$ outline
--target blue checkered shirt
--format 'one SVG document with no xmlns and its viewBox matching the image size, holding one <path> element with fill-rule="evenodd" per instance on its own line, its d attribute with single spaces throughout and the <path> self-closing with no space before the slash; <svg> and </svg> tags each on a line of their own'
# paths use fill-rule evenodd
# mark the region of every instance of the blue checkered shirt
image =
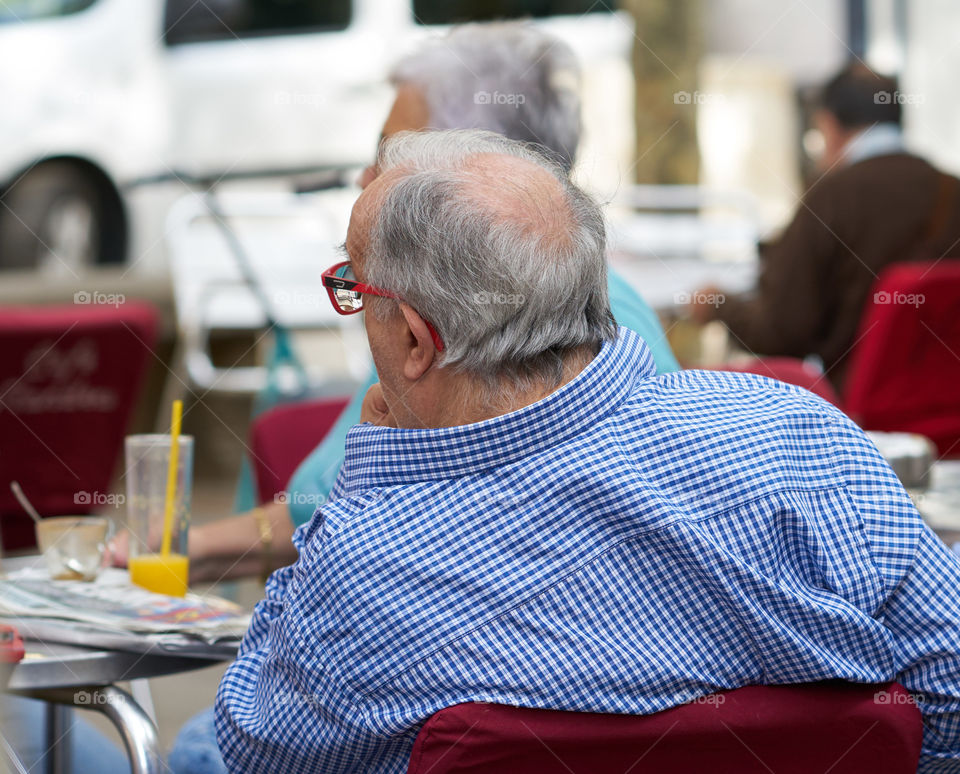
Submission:
<svg viewBox="0 0 960 774">
<path fill-rule="evenodd" d="M 467 426 L 420 430 L 359 425 L 348 434 L 345 465 L 331 501 L 295 534 L 300 560 L 272 575 L 237 659 L 221 681 L 216 709 L 219 746 L 233 772 L 405 772 L 417 730 L 432 713 L 451 704 L 476 701 L 605 713 L 652 713 L 724 688 L 837 679 L 873 683 L 899 680 L 913 693 L 924 716 L 923 772 L 960 772 L 960 562 L 924 525 L 892 471 L 860 430 L 835 409 L 806 391 L 749 374 L 687 371 L 657 376 L 649 350 L 639 337 L 624 329 L 577 378 L 543 400 L 507 415 Z"/>
</svg>

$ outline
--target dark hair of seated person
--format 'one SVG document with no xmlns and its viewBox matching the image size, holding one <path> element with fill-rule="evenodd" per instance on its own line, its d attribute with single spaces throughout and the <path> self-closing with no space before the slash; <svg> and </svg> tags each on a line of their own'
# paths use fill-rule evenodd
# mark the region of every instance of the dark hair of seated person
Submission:
<svg viewBox="0 0 960 774">
<path fill-rule="evenodd" d="M 820 107 L 832 114 L 843 127 L 850 129 L 864 127 L 878 123 L 890 123 L 901 124 L 902 112 L 898 92 L 898 82 L 896 78 L 879 74 L 857 61 L 845 67 L 824 86 L 820 95 Z"/>
</svg>

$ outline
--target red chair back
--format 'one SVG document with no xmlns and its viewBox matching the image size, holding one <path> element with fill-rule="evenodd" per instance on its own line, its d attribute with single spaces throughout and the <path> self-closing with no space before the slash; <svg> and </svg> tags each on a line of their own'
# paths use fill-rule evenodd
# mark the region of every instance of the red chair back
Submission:
<svg viewBox="0 0 960 774">
<path fill-rule="evenodd" d="M 265 412 L 254 420 L 251 432 L 251 448 L 259 501 L 263 502 L 272 501 L 276 494 L 284 491 L 299 464 L 313 451 L 326 435 L 349 402 L 348 398 L 334 398 L 282 405 Z"/>
<path fill-rule="evenodd" d="M 16 480 L 43 516 L 87 513 L 96 508 L 99 496 L 105 496 L 122 450 L 123 439 L 154 347 L 158 314 L 148 305 L 128 302 L 117 306 L 85 305 L 38 307 L 10 307 L 0 310 L 0 508 L 3 548 L 14 551 L 35 545 L 34 527 L 9 490 L 9 481 Z"/>
<path fill-rule="evenodd" d="M 461 704 L 439 711 L 424 724 L 415 742 L 407 774 L 557 774 L 662 774 L 754 774 L 807 774 L 826 771 L 836 774 L 916 774 L 922 738 L 921 716 L 909 694 L 898 684 L 879 686 L 831 682 L 802 685 L 754 686 L 715 694 L 692 703 L 647 716 L 589 714 L 485 704 Z"/>
<path fill-rule="evenodd" d="M 867 430 L 916 432 L 933 439 L 941 455 L 960 456 L 960 260 L 950 259 L 934 263 L 904 263 L 891 265 L 879 275 L 865 308 L 856 344 L 852 352 L 844 389 L 844 407 L 848 414 Z"/>
<path fill-rule="evenodd" d="M 741 364 L 726 364 L 715 369 L 726 371 L 752 373 L 802 387 L 835 405 L 840 407 L 840 399 L 830 382 L 822 373 L 799 359 L 786 357 L 768 357 L 755 359 Z"/>
</svg>

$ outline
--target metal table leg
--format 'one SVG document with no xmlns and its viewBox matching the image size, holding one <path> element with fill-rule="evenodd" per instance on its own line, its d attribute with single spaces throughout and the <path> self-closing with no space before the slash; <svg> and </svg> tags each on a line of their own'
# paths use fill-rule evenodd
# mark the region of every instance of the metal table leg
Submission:
<svg viewBox="0 0 960 774">
<path fill-rule="evenodd" d="M 60 704 L 48 703 L 45 708 L 46 738 L 46 774 L 69 774 L 72 760 L 71 751 L 71 729 L 72 723 L 71 708 Z"/>
<path fill-rule="evenodd" d="M 113 685 L 72 688 L 22 691 L 16 693 L 60 705 L 70 705 L 98 711 L 108 717 L 121 735 L 130 761 L 132 774 L 163 774 L 166 768 L 160 754 L 156 727 L 143 710 L 127 692 Z"/>
<path fill-rule="evenodd" d="M 156 726 L 143 710 L 128 693 L 114 686 L 107 686 L 94 689 L 99 699 L 95 707 L 111 720 L 122 736 L 131 764 L 132 774 L 160 774 L 165 767 L 159 749 Z"/>
</svg>

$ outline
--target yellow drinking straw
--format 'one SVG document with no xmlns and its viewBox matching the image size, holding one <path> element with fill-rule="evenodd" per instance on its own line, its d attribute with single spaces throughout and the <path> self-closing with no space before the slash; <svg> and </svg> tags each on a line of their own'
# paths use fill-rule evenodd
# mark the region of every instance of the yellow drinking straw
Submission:
<svg viewBox="0 0 960 774">
<path fill-rule="evenodd" d="M 174 516 L 178 463 L 179 439 L 181 431 L 182 409 L 182 400 L 174 400 L 172 408 L 171 433 L 170 437 L 171 441 L 166 492 L 164 522 L 162 544 L 162 556 L 167 557 L 170 553 Z"/>
</svg>

